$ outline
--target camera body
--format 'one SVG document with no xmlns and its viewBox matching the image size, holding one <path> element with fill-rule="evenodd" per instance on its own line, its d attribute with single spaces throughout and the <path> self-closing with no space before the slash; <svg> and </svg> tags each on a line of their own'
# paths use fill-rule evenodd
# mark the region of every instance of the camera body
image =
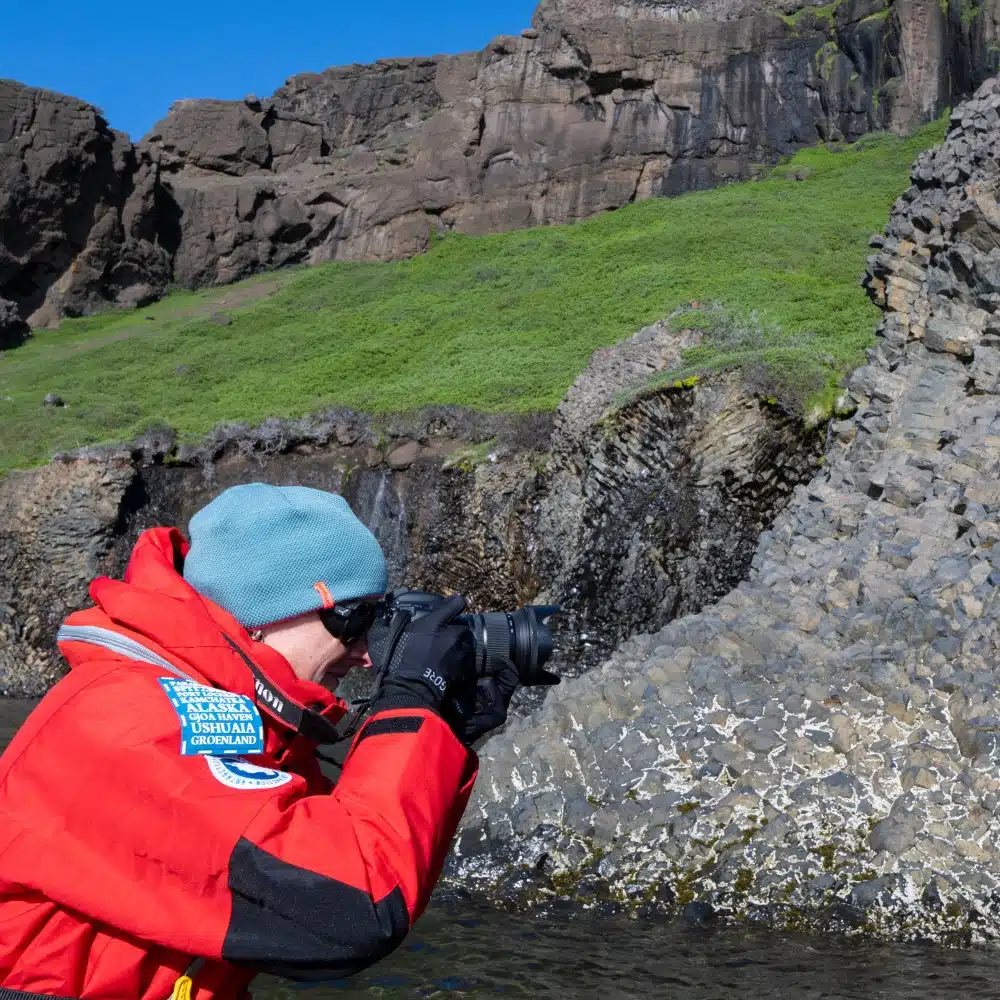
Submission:
<svg viewBox="0 0 1000 1000">
<path fill-rule="evenodd" d="M 476 675 L 480 677 L 488 676 L 510 662 L 517 670 L 520 683 L 526 686 L 551 685 L 559 682 L 559 677 L 543 669 L 553 651 L 553 635 L 546 623 L 549 617 L 561 610 L 556 606 L 527 606 L 512 612 L 490 612 L 461 615 L 454 622 L 469 628 L 473 639 Z M 442 595 L 400 588 L 387 595 L 380 610 L 384 622 L 389 623 L 402 613 L 411 621 L 430 613 L 447 599 Z"/>
</svg>

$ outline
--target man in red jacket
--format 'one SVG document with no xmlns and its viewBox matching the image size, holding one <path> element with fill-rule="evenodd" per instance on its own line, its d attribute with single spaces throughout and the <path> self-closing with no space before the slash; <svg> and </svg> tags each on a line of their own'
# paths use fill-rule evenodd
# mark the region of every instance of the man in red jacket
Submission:
<svg viewBox="0 0 1000 1000">
<path fill-rule="evenodd" d="M 339 496 L 312 489 L 255 485 L 229 489 L 191 520 L 189 544 L 175 529 L 148 530 L 135 546 L 124 583 L 101 577 L 90 586 L 95 608 L 72 615 L 59 632 L 59 646 L 72 669 L 38 706 L 0 760 L 0 1000 L 37 996 L 111 1000 L 240 997 L 260 970 L 302 981 L 328 980 L 353 973 L 393 951 L 427 903 L 475 780 L 477 761 L 468 744 L 501 719 L 478 720 L 453 708 L 473 703 L 468 630 L 450 621 L 465 606 L 461 597 L 396 631 L 380 653 L 382 680 L 334 789 L 317 766 L 315 744 L 330 741 L 347 707 L 318 682 L 364 657 L 364 637 L 387 585 L 385 561 L 375 540 Z"/>
</svg>

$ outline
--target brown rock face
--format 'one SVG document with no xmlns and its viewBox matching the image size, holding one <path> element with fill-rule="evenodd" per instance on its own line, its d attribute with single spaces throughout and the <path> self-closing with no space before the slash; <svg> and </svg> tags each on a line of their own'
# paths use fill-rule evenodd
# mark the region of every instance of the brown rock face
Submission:
<svg viewBox="0 0 1000 1000">
<path fill-rule="evenodd" d="M 130 304 L 161 294 L 169 278 L 169 257 L 163 248 L 155 245 L 150 203 L 142 206 L 142 192 L 151 190 L 150 165 L 140 165 L 128 137 L 111 130 L 96 109 L 72 98 L 0 80 L 0 298 L 15 303 L 20 320 L 35 315 L 34 323 L 41 326 L 63 314 L 84 314 L 107 300 Z M 122 212 L 130 193 L 138 210 L 126 215 Z M 6 327 L 17 327 L 17 319 L 5 309 Z"/>
<path fill-rule="evenodd" d="M 857 137 L 875 128 L 899 128 L 930 119 L 996 70 L 1000 0 L 967 10 L 959 0 L 844 0 L 835 9 L 803 7 L 801 0 L 543 0 L 531 31 L 495 39 L 483 52 L 425 59 L 388 60 L 293 77 L 268 100 L 181 101 L 136 148 L 108 128 L 96 110 L 78 101 L 8 83 L 0 84 L 0 296 L 14 301 L 37 324 L 108 301 L 131 305 L 156 296 L 171 279 L 189 286 L 232 282 L 263 269 L 334 259 L 388 259 L 423 251 L 433 232 L 483 233 L 575 220 L 643 198 L 675 194 L 750 176 L 754 168 L 820 139 Z"/>
</svg>

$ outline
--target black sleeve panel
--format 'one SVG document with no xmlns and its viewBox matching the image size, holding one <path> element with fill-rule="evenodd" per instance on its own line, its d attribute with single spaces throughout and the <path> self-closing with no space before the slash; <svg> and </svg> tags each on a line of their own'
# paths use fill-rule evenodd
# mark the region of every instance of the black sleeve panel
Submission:
<svg viewBox="0 0 1000 1000">
<path fill-rule="evenodd" d="M 355 746 L 367 738 L 382 735 L 405 734 L 415 734 L 419 732 L 425 721 L 424 717 L 418 716 L 395 716 L 387 718 L 374 718 L 364 726 L 355 742 Z"/>
<path fill-rule="evenodd" d="M 250 965 L 263 972 L 302 982 L 314 982 L 346 977 L 385 957 L 399 945 L 409 931 L 409 917 L 404 898 L 398 887 L 377 903 L 367 893 L 333 879 L 287 863 L 241 837 L 230 859 L 229 885 L 234 903 L 221 957 L 235 964 Z"/>
</svg>

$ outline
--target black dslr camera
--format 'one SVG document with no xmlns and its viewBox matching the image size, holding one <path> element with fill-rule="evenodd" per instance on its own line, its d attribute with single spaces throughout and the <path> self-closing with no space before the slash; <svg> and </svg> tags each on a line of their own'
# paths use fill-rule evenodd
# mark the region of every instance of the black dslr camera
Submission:
<svg viewBox="0 0 1000 1000">
<path fill-rule="evenodd" d="M 549 617 L 561 609 L 556 606 L 527 606 L 512 612 L 492 612 L 468 614 L 457 617 L 454 622 L 466 625 L 471 631 L 474 643 L 476 675 L 484 678 L 500 669 L 508 660 L 515 665 L 521 684 L 527 686 L 559 684 L 559 677 L 543 668 L 553 653 L 553 635 L 546 623 Z M 380 608 L 383 629 L 401 614 L 411 621 L 428 614 L 446 600 L 444 596 L 401 588 L 387 595 Z M 373 632 L 380 631 L 378 623 Z"/>
</svg>

